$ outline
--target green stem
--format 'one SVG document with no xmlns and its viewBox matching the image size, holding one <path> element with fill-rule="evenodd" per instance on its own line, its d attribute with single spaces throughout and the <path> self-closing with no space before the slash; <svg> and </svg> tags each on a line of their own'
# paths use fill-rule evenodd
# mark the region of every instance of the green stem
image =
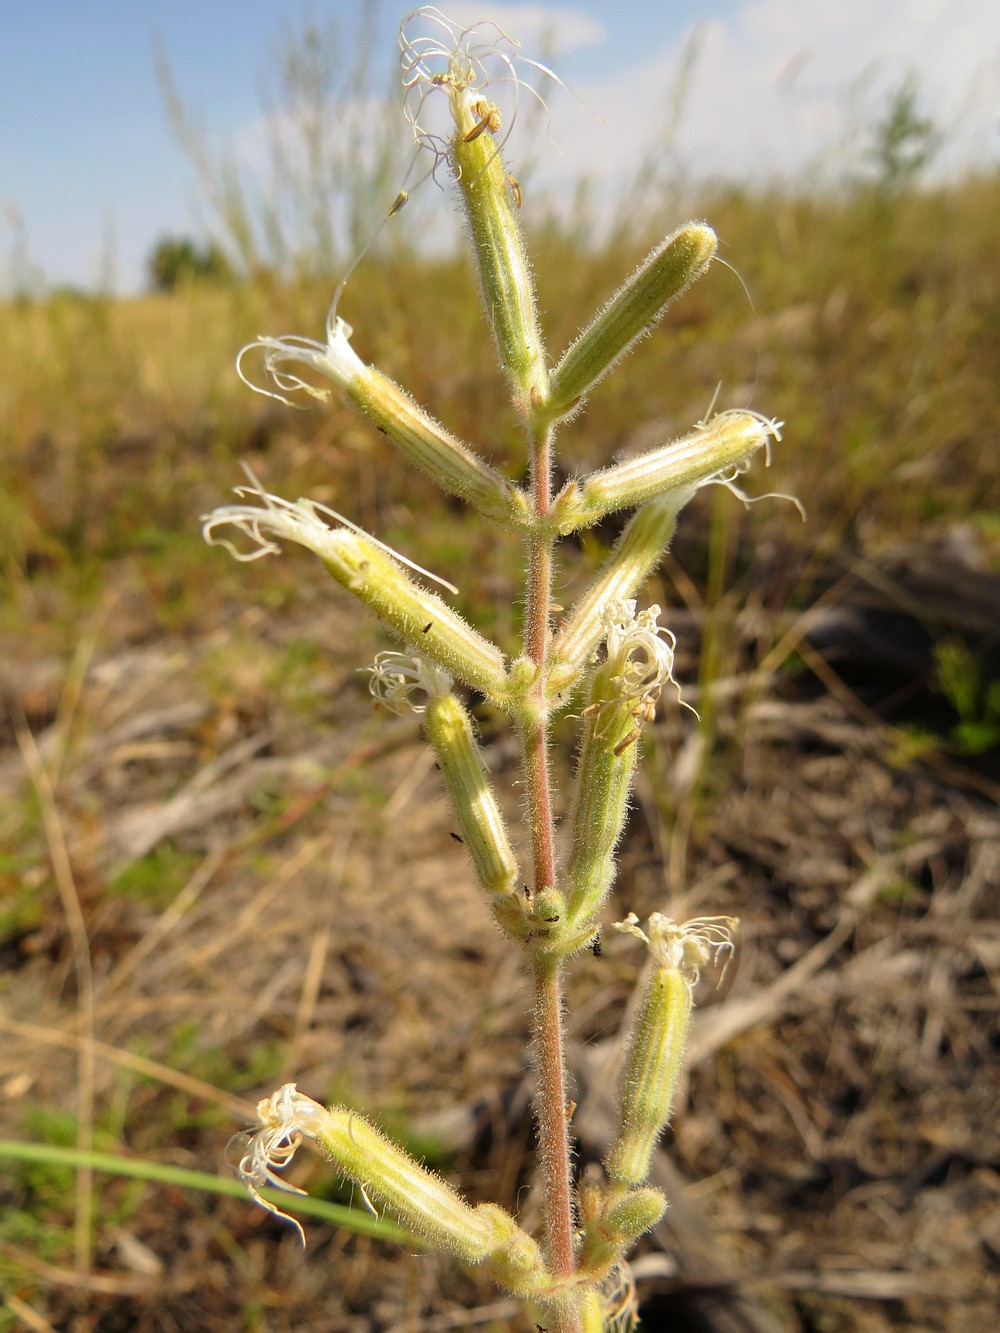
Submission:
<svg viewBox="0 0 1000 1333">
<path fill-rule="evenodd" d="M 536 893 L 554 886 L 555 870 L 553 819 L 548 760 L 548 711 L 546 701 L 546 685 L 549 666 L 549 611 L 552 583 L 553 539 L 544 533 L 534 533 L 529 540 L 528 586 L 524 633 L 524 653 L 536 666 L 537 676 L 528 701 L 529 707 L 524 726 L 523 742 L 535 869 L 534 888 Z M 544 428 L 536 435 L 532 456 L 533 509 L 537 518 L 545 519 L 551 504 L 551 428 Z"/>
</svg>

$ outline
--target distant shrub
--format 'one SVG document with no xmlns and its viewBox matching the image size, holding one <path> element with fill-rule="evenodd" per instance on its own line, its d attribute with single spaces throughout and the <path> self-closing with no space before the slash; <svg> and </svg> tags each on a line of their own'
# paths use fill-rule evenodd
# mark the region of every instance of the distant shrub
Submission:
<svg viewBox="0 0 1000 1333">
<path fill-rule="evenodd" d="M 939 136 L 934 121 L 920 114 L 918 108 L 918 90 L 914 80 L 909 78 L 891 94 L 884 115 L 872 128 L 872 141 L 867 155 L 870 174 L 877 188 L 885 193 L 896 194 L 912 185 L 933 157 L 939 145 Z"/>
<path fill-rule="evenodd" d="M 187 237 L 163 237 L 156 243 L 147 260 L 148 283 L 151 289 L 157 291 L 171 291 L 183 282 L 207 280 L 226 283 L 232 276 L 231 265 L 216 242 L 210 241 L 201 245 Z"/>
</svg>

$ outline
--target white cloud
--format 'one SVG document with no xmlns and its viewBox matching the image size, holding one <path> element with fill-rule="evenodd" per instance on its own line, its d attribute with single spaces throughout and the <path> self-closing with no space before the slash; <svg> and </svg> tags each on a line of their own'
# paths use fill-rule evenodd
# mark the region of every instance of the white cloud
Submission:
<svg viewBox="0 0 1000 1333">
<path fill-rule="evenodd" d="M 942 136 L 937 169 L 948 171 L 1000 161 L 1000 6 L 985 6 L 978 0 L 847 0 L 834 4 L 797 0 L 752 0 L 729 14 L 689 28 L 676 39 L 628 67 L 575 87 L 604 123 L 598 124 L 563 105 L 556 117 L 556 136 L 563 150 L 562 162 L 545 163 L 559 181 L 582 173 L 623 184 L 648 160 L 653 169 L 674 164 L 693 176 L 724 176 L 759 182 L 776 176 L 835 177 L 861 166 L 872 126 L 884 115 L 889 96 L 913 76 L 919 113 L 931 117 Z"/>
<path fill-rule="evenodd" d="M 580 178 L 592 181 L 598 219 L 626 215 L 642 206 L 656 210 L 665 228 L 680 222 L 689 203 L 678 197 L 678 184 L 712 176 L 761 183 L 780 177 L 809 184 L 860 170 L 872 127 L 885 112 L 888 96 L 912 74 L 916 82 L 919 111 L 933 119 L 945 138 L 939 157 L 942 170 L 1000 160 L 996 107 L 1000 106 L 1000 9 L 985 15 L 976 0 L 840 0 L 836 6 L 813 0 L 751 0 L 730 13 L 690 27 L 662 47 L 632 46 L 641 58 L 598 77 L 569 83 L 593 115 L 568 93 L 542 79 L 552 113 L 553 150 L 542 133 L 531 133 L 531 99 L 522 92 L 520 116 L 505 151 L 512 171 L 522 180 L 528 208 L 545 194 L 563 214 L 573 207 Z M 539 34 L 553 32 L 565 56 L 552 62 L 560 72 L 572 66 L 571 51 L 605 40 L 603 25 L 574 9 L 502 4 L 491 11 L 502 28 L 520 41 L 525 56 L 539 53 Z M 331 115 L 334 144 L 371 142 L 371 135 L 392 134 L 398 109 L 370 102 L 341 104 Z M 455 218 L 426 187 L 407 209 L 402 225 L 429 245 L 444 244 Z M 248 125 L 236 143 L 239 160 L 260 172 L 276 130 L 289 145 L 295 142 L 294 123 L 284 114 Z M 482 14 L 481 2 L 451 5 L 448 16 L 458 23 L 474 23 Z M 515 89 L 502 84 L 493 88 L 510 127 Z M 374 142 L 369 151 L 349 155 L 357 170 L 378 156 Z M 445 133 L 447 118 L 443 100 L 425 108 L 424 119 L 439 115 Z M 284 159 L 294 172 L 298 150 L 288 147 Z M 392 182 L 382 206 L 386 208 L 398 184 Z M 407 131 L 399 120 L 400 145 Z"/>
</svg>

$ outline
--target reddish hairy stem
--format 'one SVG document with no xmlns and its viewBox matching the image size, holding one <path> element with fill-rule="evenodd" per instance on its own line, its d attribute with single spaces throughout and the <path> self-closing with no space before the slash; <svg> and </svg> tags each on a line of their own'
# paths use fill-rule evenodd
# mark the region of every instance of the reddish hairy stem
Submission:
<svg viewBox="0 0 1000 1333">
<path fill-rule="evenodd" d="M 554 1276 L 569 1278 L 574 1273 L 574 1214 L 571 1178 L 561 990 L 561 963 L 537 957 L 534 964 L 535 1012 L 536 1111 L 544 1187 L 543 1206 L 547 1259 Z M 523 735 L 525 773 L 527 778 L 536 891 L 555 885 L 554 825 L 548 762 L 548 720 L 544 697 L 549 653 L 549 611 L 552 582 L 553 542 L 549 537 L 535 537 L 531 543 L 524 643 L 525 653 L 538 667 L 538 675 L 530 697 L 535 709 Z M 532 483 L 535 514 L 544 518 L 551 504 L 551 430 L 546 430 L 536 439 L 532 463 Z M 577 1333 L 580 1318 L 574 1304 L 552 1313 L 554 1333 Z"/>
<path fill-rule="evenodd" d="M 563 1049 L 561 982 L 561 964 L 550 960 L 537 960 L 534 972 L 536 1000 L 534 1018 L 535 1025 L 536 1101 L 540 1153 L 545 1184 L 546 1246 L 549 1265 L 556 1276 L 569 1277 L 574 1271 L 573 1235 L 573 1206 L 569 1165 L 570 1146 L 567 1115 L 567 1099 Z"/>
</svg>

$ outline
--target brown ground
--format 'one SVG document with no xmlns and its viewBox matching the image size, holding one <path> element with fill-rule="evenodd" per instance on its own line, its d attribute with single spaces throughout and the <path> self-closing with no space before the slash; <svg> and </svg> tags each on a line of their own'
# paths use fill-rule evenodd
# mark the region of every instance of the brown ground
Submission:
<svg viewBox="0 0 1000 1333">
<path fill-rule="evenodd" d="M 8 1137 L 44 1138 L 28 1107 L 75 1114 L 80 1101 L 80 1033 L 99 1040 L 92 1097 L 98 1147 L 216 1172 L 246 1103 L 292 1078 L 311 1094 L 370 1108 L 384 1123 L 441 1143 L 445 1168 L 472 1195 L 519 1207 L 530 1223 L 530 1117 L 525 1108 L 526 997 L 517 962 L 487 919 L 415 725 L 372 712 L 356 668 L 377 645 L 352 609 L 303 568 L 298 595 L 273 611 L 232 604 L 196 634 L 156 630 L 141 587 L 126 571 L 68 668 L 28 641 L 14 644 L 3 682 L 15 724 L 1 738 L 0 793 L 11 811 L 34 799 L 44 815 L 27 878 L 45 898 L 42 922 L 3 941 L 0 1113 Z M 798 678 L 746 672 L 716 682 L 713 727 L 666 708 L 650 734 L 613 917 L 670 906 L 675 915 L 734 912 L 744 924 L 726 996 L 707 993 L 696 1019 L 689 1084 L 657 1167 L 674 1207 L 635 1260 L 647 1328 L 701 1328 L 982 1330 L 993 1326 L 1000 1286 L 1000 1160 L 997 995 L 1000 832 L 994 771 L 937 749 L 908 761 L 896 727 L 933 709 L 919 642 L 908 647 L 898 591 L 912 559 L 871 579 L 816 580 L 829 593 L 810 621 L 764 625 L 751 600 L 729 628 L 744 647 L 788 633 L 804 667 Z M 512 1304 L 438 1259 L 309 1223 L 305 1254 L 289 1230 L 245 1202 L 97 1176 L 93 1278 L 81 1288 L 68 1249 L 49 1249 L 52 1228 L 72 1232 L 76 1205 L 68 1177 L 58 1189 L 17 1168 L 0 1185 L 0 1198 L 51 1230 L 3 1233 L 0 1276 L 40 1329 L 341 1331 L 527 1327 Z M 616 935 L 575 963 L 570 1000 L 581 1163 L 599 1157 L 615 1031 L 641 959 L 634 943 Z M 491 770 L 502 787 L 514 777 L 509 741 L 484 717 Z M 303 1152 L 290 1174 L 316 1193 L 332 1189 L 323 1163 Z M 34 746 L 18 719 L 21 708 L 54 787 L 24 796 Z M 692 679 L 698 623 L 680 621 L 680 679 Z M 85 1004 L 75 913 L 89 940 L 93 1009 Z M 990 621 L 997 588 L 963 566 Z M 128 1051 L 163 1063 L 162 1078 L 135 1072 Z M 249 567 L 248 600 L 269 576 L 268 564 Z M 287 666 L 304 640 L 317 646 L 300 671 Z M 170 1070 L 206 1083 L 170 1085 Z"/>
</svg>

